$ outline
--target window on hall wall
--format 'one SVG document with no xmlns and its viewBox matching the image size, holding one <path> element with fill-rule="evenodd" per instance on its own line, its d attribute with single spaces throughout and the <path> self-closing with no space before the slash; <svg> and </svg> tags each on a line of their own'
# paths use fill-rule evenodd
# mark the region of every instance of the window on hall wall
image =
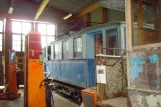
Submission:
<svg viewBox="0 0 161 107">
<path fill-rule="evenodd" d="M 54 24 L 44 23 L 38 23 L 37 26 L 38 28 L 37 29 L 41 34 L 42 47 L 45 47 L 45 45 L 50 43 L 55 40 L 55 25 Z"/>
<path fill-rule="evenodd" d="M 32 23 L 30 22 L 16 21 L 12 21 L 12 49 L 16 51 L 24 51 L 25 36 L 30 30 L 31 32 L 32 27 Z"/>
<path fill-rule="evenodd" d="M 76 38 L 74 38 L 74 56 L 75 58 L 79 58 L 82 57 L 82 38 L 80 37 Z"/>
<path fill-rule="evenodd" d="M 41 38 L 42 48 L 48 44 L 55 40 L 55 24 L 48 23 L 44 22 L 40 22 L 26 21 L 16 20 L 12 20 L 12 36 L 13 36 L 12 39 L 12 49 L 16 51 L 24 51 L 25 36 L 30 30 L 31 32 L 31 28 L 34 31 L 39 31 L 41 34 Z M 19 38 L 15 36 L 20 34 L 20 39 L 19 40 L 15 40 L 15 38 L 14 37 L 18 38 Z M 1 25 L 0 28 L 1 30 Z"/>
<path fill-rule="evenodd" d="M 2 51 L 3 45 L 3 20 L 0 20 L 0 51 Z"/>
</svg>

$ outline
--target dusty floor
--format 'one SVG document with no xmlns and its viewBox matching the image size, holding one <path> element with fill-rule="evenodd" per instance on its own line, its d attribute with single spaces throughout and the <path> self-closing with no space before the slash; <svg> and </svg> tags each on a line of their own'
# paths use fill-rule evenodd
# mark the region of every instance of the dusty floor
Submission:
<svg viewBox="0 0 161 107">
<path fill-rule="evenodd" d="M 65 98 L 58 94 L 53 92 L 55 104 L 54 107 L 78 107 L 80 106 L 76 104 L 70 100 L 66 98 Z M 12 101 L 4 100 L 0 100 L 0 107 L 24 107 L 24 98 L 23 91 L 21 88 L 20 92 L 22 93 L 20 98 L 17 99 Z"/>
</svg>

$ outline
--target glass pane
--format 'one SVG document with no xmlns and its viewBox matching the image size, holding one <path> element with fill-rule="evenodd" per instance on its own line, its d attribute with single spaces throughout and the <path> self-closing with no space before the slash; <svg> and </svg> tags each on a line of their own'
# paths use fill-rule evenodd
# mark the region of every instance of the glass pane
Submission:
<svg viewBox="0 0 161 107">
<path fill-rule="evenodd" d="M 23 46 L 22 51 L 25 51 L 25 48 Z"/>
<path fill-rule="evenodd" d="M 22 40 L 25 40 L 25 35 L 23 35 L 22 38 Z"/>
<path fill-rule="evenodd" d="M 2 34 L 0 34 L 0 39 L 2 39 Z"/>
<path fill-rule="evenodd" d="M 161 42 L 160 29 L 161 28 L 160 23 L 160 18 L 161 12 L 160 14 L 158 6 L 158 1 L 156 0 L 144 0 L 138 1 L 140 0 L 134 0 L 133 13 L 132 11 L 135 20 L 134 21 L 136 22 L 133 22 L 133 35 L 132 33 L 133 40 L 132 45 L 135 46 L 151 44 Z"/>
<path fill-rule="evenodd" d="M 0 51 L 2 51 L 2 46 L 0 46 Z"/>
<path fill-rule="evenodd" d="M 46 44 L 46 36 L 41 36 L 41 38 L 42 48 L 44 48 Z"/>
<path fill-rule="evenodd" d="M 77 52 L 82 52 L 82 38 L 77 38 Z"/>
<path fill-rule="evenodd" d="M 21 45 L 21 41 L 16 41 L 17 45 L 21 46 L 19 45 Z"/>
<path fill-rule="evenodd" d="M 21 35 L 12 35 L 12 40 L 22 41 L 21 40 Z"/>
<path fill-rule="evenodd" d="M 17 44 L 17 42 L 16 41 L 12 41 L 12 45 L 16 46 Z"/>
<path fill-rule="evenodd" d="M 21 51 L 21 46 L 17 46 L 17 50 L 15 51 Z"/>
<path fill-rule="evenodd" d="M 2 45 L 2 40 L 0 38 L 0 45 Z"/>
<path fill-rule="evenodd" d="M 3 22 L 4 21 L 0 20 L 0 32 L 3 32 Z"/>
<path fill-rule="evenodd" d="M 12 40 L 19 40 L 20 42 L 21 38 L 21 35 L 12 35 Z"/>
<path fill-rule="evenodd" d="M 53 42 L 55 38 L 52 36 L 47 36 L 47 44 Z"/>
<path fill-rule="evenodd" d="M 68 49 L 68 41 L 64 41 L 66 42 L 63 42 L 63 59 L 68 59 L 69 54 Z"/>
<path fill-rule="evenodd" d="M 30 30 L 31 32 L 31 23 L 24 22 L 22 25 L 22 33 L 25 34 L 29 33 Z"/>
<path fill-rule="evenodd" d="M 58 44 L 55 44 L 55 59 L 58 59 Z"/>
<path fill-rule="evenodd" d="M 55 35 L 55 25 L 50 24 L 48 25 L 47 26 L 47 35 Z"/>
<path fill-rule="evenodd" d="M 74 52 L 76 52 L 77 46 L 77 39 L 74 39 Z"/>
<path fill-rule="evenodd" d="M 21 22 L 12 22 L 12 32 L 15 33 L 21 33 Z"/>
<path fill-rule="evenodd" d="M 46 24 L 38 24 L 38 30 L 42 35 L 46 35 Z"/>
</svg>

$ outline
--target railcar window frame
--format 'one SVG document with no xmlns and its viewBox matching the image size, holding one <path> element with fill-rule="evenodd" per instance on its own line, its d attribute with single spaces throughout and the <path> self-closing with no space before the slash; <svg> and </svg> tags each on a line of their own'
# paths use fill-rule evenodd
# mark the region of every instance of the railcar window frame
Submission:
<svg viewBox="0 0 161 107">
<path fill-rule="evenodd" d="M 82 54 L 83 54 L 83 40 L 81 36 L 78 36 L 78 37 L 73 38 L 73 54 L 74 54 L 74 57 L 75 59 L 82 58 Z M 81 45 L 80 44 L 78 45 L 78 43 L 77 43 L 79 40 L 78 39 L 81 39 Z M 76 40 L 76 44 L 75 44 L 75 40 Z M 80 48 L 79 46 L 81 46 Z M 79 50 L 79 49 L 81 49 Z M 79 52 L 80 51 L 80 52 Z"/>
</svg>

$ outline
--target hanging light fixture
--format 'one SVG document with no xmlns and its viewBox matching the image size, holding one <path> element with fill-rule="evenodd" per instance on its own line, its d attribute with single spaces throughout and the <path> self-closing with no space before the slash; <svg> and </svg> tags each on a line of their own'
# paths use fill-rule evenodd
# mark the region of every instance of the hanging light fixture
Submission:
<svg viewBox="0 0 161 107">
<path fill-rule="evenodd" d="M 13 6 L 14 0 L 12 0 L 12 3 L 8 11 L 8 14 L 12 14 L 14 9 L 13 10 Z"/>
<path fill-rule="evenodd" d="M 69 14 L 63 18 L 65 20 L 71 17 L 73 15 L 71 13 Z"/>
</svg>

